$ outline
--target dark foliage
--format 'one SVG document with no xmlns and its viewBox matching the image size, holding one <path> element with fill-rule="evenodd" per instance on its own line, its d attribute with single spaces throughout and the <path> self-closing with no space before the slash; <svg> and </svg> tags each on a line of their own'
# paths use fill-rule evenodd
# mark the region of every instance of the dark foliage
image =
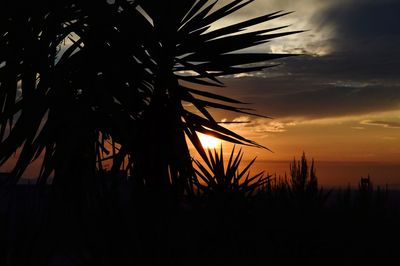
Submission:
<svg viewBox="0 0 400 266">
<path fill-rule="evenodd" d="M 291 179 L 274 180 L 261 174 L 247 175 L 251 163 L 238 172 L 241 155 L 232 153 L 226 169 L 221 154 L 205 152 L 196 133 L 205 133 L 233 143 L 262 147 L 256 143 L 225 128 L 213 118 L 209 110 L 213 108 L 253 115 L 240 101 L 207 91 L 207 86 L 221 87 L 220 76 L 261 70 L 275 65 L 265 62 L 288 56 L 284 54 L 247 54 L 238 51 L 296 32 L 281 32 L 285 27 L 256 30 L 250 28 L 288 14 L 281 12 L 271 13 L 217 29 L 210 26 L 254 1 L 250 0 L 234 0 L 217 7 L 219 1 L 195 0 L 95 1 L 62 0 L 51 3 L 40 1 L 13 4 L 3 0 L 0 10 L 0 165 L 4 165 L 17 151 L 18 157 L 13 171 L 1 185 L 0 217 L 1 241 L 7 247 L 0 250 L 0 265 L 118 265 L 155 264 L 196 265 L 225 264 L 258 265 L 262 264 L 283 265 L 305 264 L 318 266 L 327 257 L 344 253 L 326 264 L 355 265 L 349 258 L 355 257 L 358 263 L 371 262 L 395 251 L 375 229 L 378 225 L 384 235 L 391 233 L 394 239 L 398 239 L 398 213 L 387 207 L 387 190 L 374 190 L 370 179 L 362 179 L 355 198 L 347 191 L 341 204 L 326 206 L 326 196 L 318 186 L 313 162 L 310 169 L 305 156 L 291 167 Z M 43 160 L 36 187 L 15 185 L 30 163 L 39 158 Z M 196 177 L 186 141 L 187 136 L 206 164 L 197 163 Z M 225 202 L 233 196 L 235 204 L 222 204 L 215 208 L 215 194 L 218 202 Z M 184 102 L 192 105 L 193 109 L 186 108 Z M 353 247 L 356 257 L 348 252 Z M 321 235 L 328 231 L 328 238 Z M 105 163 L 112 165 L 106 170 Z"/>
<path fill-rule="evenodd" d="M 287 56 L 287 54 L 252 54 L 235 52 L 296 32 L 282 32 L 283 27 L 248 31 L 244 30 L 287 14 L 280 12 L 275 12 L 217 29 L 210 28 L 214 23 L 254 1 L 235 0 L 214 9 L 217 2 L 188 0 L 182 1 L 99 1 L 94 5 L 84 1 L 64 0 L 50 5 L 40 1 L 34 4 L 14 6 L 5 4 L 1 14 L 0 43 L 0 98 L 1 104 L 0 135 L 0 164 L 4 164 L 18 149 L 19 156 L 11 178 L 7 183 L 15 184 L 30 163 L 42 156 L 43 160 L 38 183 L 45 184 L 54 173 L 53 183 L 67 189 L 70 184 L 82 187 L 85 192 L 92 183 L 97 170 L 102 170 L 107 159 L 115 173 L 122 169 L 129 172 L 143 184 L 161 192 L 172 185 L 174 194 L 181 194 L 191 188 L 188 177 L 192 175 L 191 159 L 186 142 L 186 135 L 204 159 L 206 155 L 200 143 L 197 132 L 208 134 L 231 142 L 256 146 L 260 146 L 223 127 L 214 120 L 208 109 L 213 108 L 248 114 L 252 111 L 238 106 L 242 102 L 203 90 L 204 86 L 224 86 L 217 77 L 260 70 L 272 66 L 263 62 Z M 184 108 L 185 101 L 195 107 L 195 111 Z"/>
<path fill-rule="evenodd" d="M 180 206 L 155 203 L 144 192 L 141 197 L 136 193 L 134 208 L 124 206 L 124 200 L 117 200 L 112 216 L 106 212 L 93 212 L 89 215 L 94 219 L 90 225 L 81 224 L 77 229 L 62 237 L 59 232 L 53 237 L 47 227 L 46 213 L 48 209 L 47 204 L 50 198 L 47 192 L 38 192 L 34 186 L 20 186 L 12 193 L 13 197 L 9 198 L 13 203 L 6 216 L 6 238 L 8 245 L 0 257 L 2 265 L 112 265 L 164 265 L 169 262 L 178 265 L 218 265 L 222 263 L 256 265 L 264 264 L 283 265 L 323 265 L 386 264 L 397 257 L 397 245 L 392 244 L 400 235 L 398 224 L 400 217 L 398 208 L 388 204 L 395 199 L 386 194 L 387 200 L 384 205 L 371 205 L 367 208 L 359 202 L 365 190 L 350 190 L 350 200 L 344 205 L 338 200 L 334 200 L 317 209 L 311 201 L 299 203 L 298 199 L 290 196 L 290 182 L 269 180 L 270 198 L 266 198 L 265 191 L 261 190 L 253 197 L 242 199 L 235 205 L 226 204 L 217 206 L 214 195 L 203 195 L 200 204 L 195 200 L 182 201 Z M 378 190 L 372 189 L 367 192 L 369 198 L 378 200 Z M 303 204 L 309 204 L 310 208 L 305 208 Z M 2 215 L 4 205 L 0 205 Z"/>
<path fill-rule="evenodd" d="M 309 166 L 304 151 L 301 160 L 297 161 L 294 159 L 290 166 L 290 181 L 289 191 L 290 195 L 296 199 L 300 203 L 302 202 L 313 201 L 323 205 L 327 199 L 330 192 L 324 193 L 323 188 L 319 188 L 316 174 L 316 170 L 314 164 L 314 158 L 311 162 L 311 166 Z"/>
<path fill-rule="evenodd" d="M 270 176 L 264 176 L 263 172 L 254 175 L 250 175 L 250 168 L 255 161 L 255 158 L 248 163 L 243 169 L 239 169 L 239 167 L 243 157 L 243 153 L 240 149 L 236 155 L 235 152 L 235 146 L 232 150 L 228 161 L 225 162 L 223 154 L 223 150 L 221 145 L 219 154 L 215 148 L 214 151 L 208 150 L 208 157 L 205 163 L 195 160 L 194 163 L 196 164 L 194 180 L 194 189 L 200 197 L 224 198 L 226 201 L 230 198 L 235 198 L 242 200 L 253 197 L 269 180 Z"/>
</svg>

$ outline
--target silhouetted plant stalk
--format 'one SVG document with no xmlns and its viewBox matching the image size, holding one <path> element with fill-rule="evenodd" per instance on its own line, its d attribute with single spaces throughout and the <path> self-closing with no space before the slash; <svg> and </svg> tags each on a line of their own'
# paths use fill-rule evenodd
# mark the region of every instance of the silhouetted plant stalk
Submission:
<svg viewBox="0 0 400 266">
<path fill-rule="evenodd" d="M 316 170 L 314 164 L 314 158 L 311 162 L 311 166 L 309 166 L 304 151 L 301 158 L 298 162 L 294 159 L 290 166 L 290 181 L 289 192 L 295 199 L 298 203 L 303 204 L 302 202 L 313 202 L 318 203 L 323 205 L 326 201 L 330 193 L 324 193 L 323 188 L 318 186 L 318 182 L 316 174 Z"/>
<path fill-rule="evenodd" d="M 271 177 L 261 186 L 257 193 L 256 202 L 258 204 L 265 205 L 269 208 L 273 208 L 285 210 L 286 209 L 313 210 L 313 211 L 321 208 L 326 205 L 327 200 L 332 192 L 332 190 L 325 191 L 322 187 L 318 185 L 318 181 L 314 161 L 313 159 L 310 166 L 303 152 L 301 159 L 297 161 L 294 159 L 289 166 L 290 174 L 289 178 L 285 173 L 284 177 L 273 175 L 267 175 Z"/>
</svg>

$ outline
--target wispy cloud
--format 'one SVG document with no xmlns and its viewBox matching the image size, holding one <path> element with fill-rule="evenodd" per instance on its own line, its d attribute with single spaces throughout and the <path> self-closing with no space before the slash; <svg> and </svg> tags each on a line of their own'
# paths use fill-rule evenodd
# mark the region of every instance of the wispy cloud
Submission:
<svg viewBox="0 0 400 266">
<path fill-rule="evenodd" d="M 287 121 L 292 121 L 293 124 L 298 126 L 307 125 L 320 125 L 324 126 L 333 125 L 342 125 L 349 124 L 352 129 L 361 130 L 367 130 L 367 125 L 372 126 L 378 126 L 396 128 L 400 128 L 400 110 L 394 110 L 396 111 L 380 112 L 371 113 L 363 114 L 359 114 L 339 116 L 317 118 L 299 117 L 291 117 L 284 119 Z"/>
<path fill-rule="evenodd" d="M 232 119 L 234 120 L 231 121 L 235 123 L 231 124 L 227 124 L 227 127 L 233 130 L 238 131 L 242 130 L 248 133 L 253 134 L 260 135 L 270 133 L 279 133 L 286 132 L 288 127 L 297 125 L 293 121 L 287 122 L 274 120 L 261 118 L 255 119 L 250 118 L 252 117 L 244 116 L 243 116 Z M 227 119 L 223 119 L 223 123 L 227 121 Z"/>
<path fill-rule="evenodd" d="M 364 120 L 360 122 L 360 124 L 365 125 L 373 126 L 377 126 L 387 128 L 391 128 L 400 129 L 400 122 L 383 121 L 377 120 Z"/>
<path fill-rule="evenodd" d="M 342 79 L 335 81 L 329 77 L 325 78 L 317 73 L 313 74 L 310 73 L 303 76 L 299 74 L 294 75 L 286 74 L 280 77 L 260 78 L 262 77 L 250 77 L 226 80 L 227 87 L 226 92 L 245 102 L 253 103 L 252 107 L 257 110 L 258 113 L 280 119 L 291 117 L 306 117 L 310 119 L 359 115 L 394 110 L 399 110 L 400 104 L 400 86 L 390 80 L 346 80 Z"/>
<path fill-rule="evenodd" d="M 253 72 L 251 73 L 241 73 L 233 75 L 233 78 L 237 78 L 250 77 L 256 77 L 261 75 L 263 75 L 258 72 Z"/>
</svg>

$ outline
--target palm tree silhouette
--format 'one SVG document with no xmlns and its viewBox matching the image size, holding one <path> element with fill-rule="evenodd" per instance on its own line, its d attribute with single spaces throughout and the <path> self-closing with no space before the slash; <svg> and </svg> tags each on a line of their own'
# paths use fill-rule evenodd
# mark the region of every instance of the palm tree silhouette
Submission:
<svg viewBox="0 0 400 266">
<path fill-rule="evenodd" d="M 261 62 L 288 56 L 287 54 L 249 53 L 234 53 L 242 50 L 294 32 L 274 32 L 286 27 L 243 31 L 248 28 L 288 14 L 280 12 L 271 13 L 217 29 L 210 27 L 216 22 L 249 4 L 252 0 L 235 0 L 216 8 L 219 1 L 193 0 L 154 1 L 102 1 L 93 5 L 82 1 L 64 0 L 48 6 L 39 2 L 23 8 L 9 7 L 2 10 L 0 33 L 0 165 L 4 164 L 19 149 L 19 156 L 8 183 L 15 184 L 30 163 L 43 155 L 42 167 L 38 179 L 38 184 L 45 184 L 54 172 L 53 184 L 71 191 L 79 187 L 85 192 L 91 185 L 98 169 L 102 169 L 105 158 L 112 160 L 112 171 L 128 170 L 146 186 L 162 191 L 172 188 L 179 194 L 189 191 L 193 173 L 191 158 L 185 136 L 190 140 L 202 157 L 207 158 L 196 132 L 208 134 L 231 142 L 256 146 L 261 146 L 225 128 L 215 121 L 208 108 L 214 108 L 248 114 L 251 110 L 239 107 L 240 101 L 209 92 L 197 86 L 224 86 L 217 77 L 260 70 L 272 66 Z M 184 107 L 183 101 L 195 106 L 196 112 Z"/>
</svg>

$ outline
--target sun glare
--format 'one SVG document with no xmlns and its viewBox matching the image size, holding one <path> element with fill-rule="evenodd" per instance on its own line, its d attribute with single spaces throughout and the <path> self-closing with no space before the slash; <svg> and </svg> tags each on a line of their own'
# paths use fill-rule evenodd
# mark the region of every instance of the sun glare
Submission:
<svg viewBox="0 0 400 266">
<path fill-rule="evenodd" d="M 214 137 L 207 135 L 203 134 L 199 134 L 199 136 L 201 143 L 204 148 L 208 148 L 211 149 L 219 147 L 221 144 L 221 140 L 218 139 Z"/>
</svg>

